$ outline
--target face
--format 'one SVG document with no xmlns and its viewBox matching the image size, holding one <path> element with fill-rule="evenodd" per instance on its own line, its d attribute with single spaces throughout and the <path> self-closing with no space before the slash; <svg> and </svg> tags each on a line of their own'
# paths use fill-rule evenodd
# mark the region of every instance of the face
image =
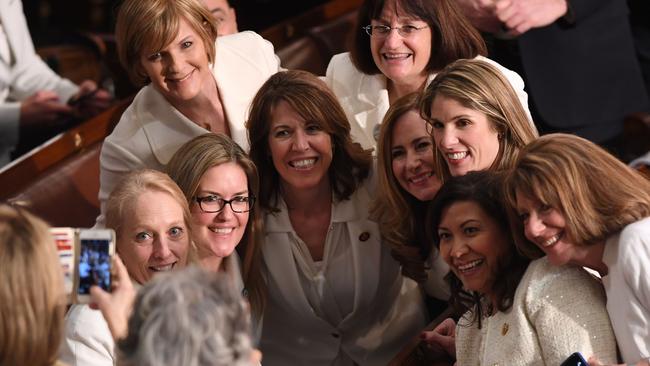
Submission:
<svg viewBox="0 0 650 366">
<path fill-rule="evenodd" d="M 178 35 L 171 43 L 161 50 L 154 50 L 150 52 L 143 52 L 141 56 L 141 64 L 153 87 L 161 93 L 172 105 L 176 105 L 188 102 L 200 95 L 206 86 L 214 85 L 214 79 L 209 68 L 207 53 L 201 38 L 185 20 L 181 19 L 179 23 Z"/>
<path fill-rule="evenodd" d="M 572 262 L 579 257 L 584 248 L 576 245 L 570 241 L 566 234 L 566 222 L 563 213 L 559 210 L 544 204 L 539 200 L 528 196 L 518 191 L 516 194 L 516 209 L 524 227 L 524 232 L 525 236 L 528 240 L 536 245 L 547 255 L 549 262 L 555 265 L 563 265 Z"/>
<path fill-rule="evenodd" d="M 125 216 L 125 222 L 120 231 L 117 242 L 117 249 L 131 277 L 141 284 L 148 282 L 156 273 L 181 268 L 186 266 L 190 240 L 183 216 L 183 210 L 179 203 L 167 193 L 155 191 L 147 191 L 139 196 Z"/>
<path fill-rule="evenodd" d="M 451 176 L 460 176 L 472 171 L 486 170 L 494 163 L 500 148 L 498 133 L 492 126 L 486 115 L 481 112 L 465 107 L 456 100 L 439 95 L 434 100 L 432 105 L 431 114 L 434 142 L 447 163 Z"/>
<path fill-rule="evenodd" d="M 330 135 L 324 131 L 318 123 L 304 120 L 286 101 L 280 101 L 273 111 L 271 118 L 271 125 L 268 138 L 269 147 L 273 162 L 284 186 L 293 190 L 313 189 L 329 184 L 327 173 L 333 159 L 333 149 Z"/>
<path fill-rule="evenodd" d="M 440 252 L 443 258 L 455 275 L 462 281 L 464 288 L 484 294 L 489 295 L 499 270 L 499 258 L 503 258 L 507 253 L 509 245 L 506 235 L 493 218 L 487 215 L 480 205 L 472 201 L 460 201 L 452 204 L 443 211 L 442 219 L 438 228 L 438 234 L 440 238 Z"/>
<path fill-rule="evenodd" d="M 403 36 L 396 30 L 392 30 L 386 35 L 379 36 L 375 34 L 369 38 L 373 60 L 381 72 L 391 81 L 398 84 L 412 84 L 421 85 L 428 76 L 426 68 L 431 56 L 432 33 L 426 22 L 404 13 L 402 9 L 396 8 L 396 0 L 386 2 L 379 18 L 371 21 L 372 26 L 383 25 L 393 27 L 415 27 L 410 34 Z"/>
<path fill-rule="evenodd" d="M 245 232 L 249 217 L 249 212 L 233 212 L 231 205 L 225 204 L 221 211 L 214 213 L 204 212 L 196 201 L 191 208 L 193 219 L 193 230 L 200 252 L 223 257 L 231 255 L 235 248 L 240 242 Z M 196 196 L 206 199 L 202 204 L 204 208 L 211 204 L 207 201 L 217 202 L 218 199 L 233 200 L 232 204 L 239 211 L 242 203 L 248 200 L 249 194 L 247 177 L 243 169 L 236 163 L 230 162 L 212 167 L 206 171 L 200 181 Z"/>
<path fill-rule="evenodd" d="M 426 123 L 416 111 L 408 111 L 396 121 L 392 132 L 391 143 L 392 172 L 402 188 L 421 201 L 431 201 L 439 189 L 441 184 L 434 171 L 433 145 L 431 138 L 426 130 Z"/>
<path fill-rule="evenodd" d="M 235 10 L 229 4 L 227 0 L 203 0 L 203 2 L 206 7 L 212 14 L 218 24 L 218 35 L 221 36 L 237 33 L 238 31 Z"/>
</svg>

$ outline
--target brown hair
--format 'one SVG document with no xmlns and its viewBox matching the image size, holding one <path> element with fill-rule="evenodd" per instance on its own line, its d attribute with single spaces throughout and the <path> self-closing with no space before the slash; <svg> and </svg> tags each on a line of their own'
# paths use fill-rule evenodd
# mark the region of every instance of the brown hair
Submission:
<svg viewBox="0 0 650 366">
<path fill-rule="evenodd" d="M 431 250 L 431 243 L 426 238 L 423 230 L 424 218 L 426 210 L 426 203 L 420 201 L 402 188 L 395 177 L 392 168 L 392 153 L 391 148 L 393 131 L 397 121 L 404 115 L 411 111 L 418 111 L 418 93 L 413 93 L 400 98 L 391 105 L 382 121 L 377 150 L 377 173 L 378 192 L 370 210 L 372 218 L 378 222 L 382 236 L 391 247 L 392 256 L 402 265 L 402 274 L 420 283 L 426 282 L 425 261 Z"/>
<path fill-rule="evenodd" d="M 226 135 L 208 133 L 194 138 L 183 145 L 173 156 L 166 168 L 170 176 L 180 187 L 190 205 L 196 204 L 194 200 L 201 180 L 206 172 L 211 168 L 229 162 L 236 163 L 244 172 L 247 178 L 249 195 L 255 199 L 259 191 L 259 180 L 257 168 L 241 147 Z M 261 315 L 265 302 L 265 287 L 261 272 L 262 263 L 260 238 L 261 232 L 261 220 L 257 203 L 255 202 L 249 216 L 244 235 L 240 242 L 244 248 L 243 274 L 245 285 L 248 291 L 252 309 L 255 315 Z M 226 266 L 228 261 L 223 261 Z"/>
<path fill-rule="evenodd" d="M 492 287 L 492 293 L 496 299 L 497 309 L 492 309 L 504 312 L 511 308 L 517 287 L 527 268 L 530 260 L 518 252 L 509 222 L 504 198 L 502 192 L 503 177 L 501 173 L 485 171 L 474 171 L 462 176 L 451 177 L 442 187 L 432 202 L 427 220 L 427 232 L 436 246 L 440 246 L 440 238 L 437 231 L 445 210 L 456 202 L 465 201 L 473 202 L 479 205 L 484 211 L 500 228 L 509 242 L 509 250 L 506 256 L 499 258 L 497 274 Z M 480 329 L 484 310 L 484 295 L 478 293 L 465 290 L 461 281 L 451 270 L 446 278 L 450 285 L 451 293 L 450 304 L 459 312 L 470 311 L 473 315 L 472 322 L 477 322 Z"/>
<path fill-rule="evenodd" d="M 511 207 L 516 207 L 516 196 L 518 192 L 560 211 L 565 216 L 567 237 L 577 245 L 589 245 L 601 242 L 630 224 L 643 218 L 650 216 L 650 182 L 638 173 L 618 160 L 596 144 L 577 136 L 558 133 L 543 136 L 531 143 L 523 149 L 505 183 L 506 197 Z M 531 257 L 538 257 L 543 254 L 538 247 L 523 237 L 523 225 L 515 213 L 510 212 L 520 249 Z"/>
<path fill-rule="evenodd" d="M 457 7 L 454 0 L 388 0 L 395 1 L 397 9 L 403 11 L 408 15 L 422 20 L 427 23 L 432 33 L 431 56 L 426 68 L 429 73 L 440 70 L 453 61 L 465 58 L 473 58 L 479 55 L 487 55 L 485 44 L 480 34 L 468 21 Z M 357 18 L 357 25 L 353 40 L 353 45 L 351 51 L 351 59 L 357 69 L 366 74 L 371 75 L 381 73 L 372 57 L 369 37 L 361 27 L 370 24 L 371 20 L 379 18 L 387 0 L 366 0 L 360 7 Z"/>
<path fill-rule="evenodd" d="M 58 260 L 56 245 L 48 230 L 48 225 L 40 219 L 23 209 L 0 204 L 0 266 L 2 273 L 0 284 L 0 365 L 31 365 L 40 366 L 53 365 L 56 361 L 64 327 L 64 314 L 66 303 L 63 285 L 63 272 Z"/>
<path fill-rule="evenodd" d="M 329 176 L 333 192 L 339 200 L 347 199 L 355 191 L 359 183 L 368 176 L 372 161 L 371 150 L 363 150 L 359 143 L 354 143 L 350 136 L 350 125 L 342 108 L 337 99 L 324 82 L 309 72 L 294 70 L 276 73 L 263 84 L 253 100 L 249 119 L 246 123 L 251 147 L 250 156 L 259 169 L 260 179 L 266 183 L 260 187 L 259 204 L 265 209 L 274 211 L 280 189 L 280 178 L 269 156 L 268 139 L 273 111 L 279 102 L 284 101 L 290 106 L 306 121 L 312 121 L 320 125 L 323 130 L 331 136 L 332 146 L 334 150 L 332 163 L 329 169 Z"/>
<path fill-rule="evenodd" d="M 144 85 L 147 81 L 147 76 L 142 67 L 141 58 L 143 53 L 154 53 L 171 43 L 178 34 L 179 25 L 181 20 L 185 20 L 199 36 L 205 48 L 209 63 L 215 63 L 215 42 L 217 35 L 217 25 L 210 13 L 199 0 L 124 0 L 119 9 L 115 29 L 118 57 L 123 68 L 128 71 L 130 79 L 137 85 Z"/>
<path fill-rule="evenodd" d="M 505 170 L 512 166 L 520 149 L 539 136 L 511 84 L 497 68 L 487 62 L 479 60 L 459 60 L 452 63 L 439 73 L 423 93 L 420 104 L 420 113 L 427 122 L 432 124 L 431 109 L 435 98 L 439 95 L 455 100 L 465 107 L 478 111 L 486 115 L 494 130 L 499 133 L 499 152 L 490 168 L 494 170 Z M 435 155 L 437 174 L 443 182 L 450 177 L 449 169 L 443 155 L 439 149 L 435 149 Z"/>
</svg>

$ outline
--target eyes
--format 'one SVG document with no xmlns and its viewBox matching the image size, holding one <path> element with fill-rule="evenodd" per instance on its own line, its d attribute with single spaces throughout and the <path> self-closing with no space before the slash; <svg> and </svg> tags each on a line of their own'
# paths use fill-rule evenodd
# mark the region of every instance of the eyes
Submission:
<svg viewBox="0 0 650 366">
<path fill-rule="evenodd" d="M 458 118 L 460 119 L 456 119 L 453 123 L 454 124 L 456 128 L 461 128 L 459 129 L 465 128 L 473 124 L 473 123 L 470 119 L 464 118 Z M 441 130 L 445 128 L 445 124 L 440 121 L 436 120 L 432 120 L 430 123 L 431 127 L 435 130 Z"/>
<path fill-rule="evenodd" d="M 291 128 L 287 126 L 279 126 L 273 130 L 273 137 L 278 138 L 285 138 L 291 136 L 296 129 Z M 309 123 L 304 126 L 304 130 L 307 135 L 315 135 L 323 131 L 322 127 L 316 123 Z"/>
<path fill-rule="evenodd" d="M 170 52 L 162 49 L 161 51 L 153 53 L 145 57 L 150 62 L 156 62 L 162 59 L 163 58 L 163 54 L 166 54 Z M 189 40 L 185 40 L 179 44 L 179 46 L 181 50 L 185 50 L 191 48 L 194 43 L 193 41 Z"/>
<path fill-rule="evenodd" d="M 537 212 L 538 216 L 542 216 L 547 214 L 550 213 L 553 208 L 552 206 L 546 204 L 540 203 L 533 211 Z M 525 211 L 521 211 L 518 216 L 519 218 L 524 224 L 527 223 L 530 218 L 530 212 Z"/>
<path fill-rule="evenodd" d="M 461 232 L 465 237 L 472 237 L 477 235 L 480 231 L 480 227 L 476 225 L 470 225 L 462 227 Z M 441 243 L 451 240 L 453 238 L 453 234 L 448 230 L 440 228 L 438 231 L 438 236 Z"/>
<path fill-rule="evenodd" d="M 158 234 L 152 231 L 144 230 L 136 233 L 134 237 L 136 243 L 143 246 L 152 244 L 154 239 Z M 174 239 L 180 239 L 184 237 L 185 229 L 180 226 L 173 226 L 167 230 L 166 234 L 169 238 Z"/>
<path fill-rule="evenodd" d="M 413 150 L 417 153 L 429 152 L 433 144 L 428 137 L 422 137 L 412 142 Z M 393 160 L 399 159 L 405 157 L 407 153 L 406 149 L 402 146 L 395 146 L 391 151 L 391 156 Z"/>
</svg>

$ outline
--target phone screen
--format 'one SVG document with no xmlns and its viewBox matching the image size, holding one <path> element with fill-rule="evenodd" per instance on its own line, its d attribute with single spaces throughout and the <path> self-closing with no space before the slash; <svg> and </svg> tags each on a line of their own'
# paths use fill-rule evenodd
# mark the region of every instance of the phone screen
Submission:
<svg viewBox="0 0 650 366">
<path fill-rule="evenodd" d="M 86 295 L 90 294 L 90 286 L 97 285 L 106 291 L 110 291 L 111 283 L 111 272 L 110 267 L 111 263 L 110 248 L 110 241 L 106 239 L 80 239 L 80 245 L 79 264 L 78 268 L 79 274 L 79 280 L 78 295 Z"/>
<path fill-rule="evenodd" d="M 575 352 L 577 353 L 574 353 L 565 360 L 561 365 L 562 366 L 589 366 L 589 365 L 579 352 Z"/>
</svg>

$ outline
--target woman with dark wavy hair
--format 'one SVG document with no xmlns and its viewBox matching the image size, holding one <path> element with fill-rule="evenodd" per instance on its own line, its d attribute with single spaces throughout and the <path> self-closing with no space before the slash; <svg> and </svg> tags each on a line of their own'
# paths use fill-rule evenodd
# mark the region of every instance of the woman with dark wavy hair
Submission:
<svg viewBox="0 0 650 366">
<path fill-rule="evenodd" d="M 581 268 L 552 266 L 545 258 L 531 261 L 518 252 L 511 232 L 501 189 L 502 181 L 501 176 L 488 172 L 472 172 L 463 176 L 453 177 L 443 185 L 433 202 L 427 223 L 433 239 L 451 270 L 447 277 L 452 291 L 451 303 L 458 309 L 465 312 L 456 325 L 451 319 L 446 320 L 433 331 L 426 334 L 427 341 L 440 346 L 461 365 L 486 365 L 501 364 L 524 365 L 558 365 L 575 351 L 587 355 L 598 354 L 609 362 L 616 360 L 616 345 L 605 307 L 605 297 L 600 283 Z"/>
<path fill-rule="evenodd" d="M 260 188 L 259 203 L 264 210 L 265 233 L 262 248 L 267 286 L 267 305 L 264 312 L 261 342 L 265 365 L 385 365 L 426 323 L 426 315 L 420 293 L 414 282 L 401 277 L 398 264 L 391 257 L 387 246 L 383 245 L 377 224 L 368 217 L 368 208 L 374 193 L 371 171 L 372 153 L 351 140 L 349 124 L 336 98 L 324 83 L 312 74 L 299 71 L 289 71 L 275 74 L 264 84 L 254 99 L 247 125 L 251 148 L 250 155 L 258 168 L 263 184 Z"/>
</svg>

